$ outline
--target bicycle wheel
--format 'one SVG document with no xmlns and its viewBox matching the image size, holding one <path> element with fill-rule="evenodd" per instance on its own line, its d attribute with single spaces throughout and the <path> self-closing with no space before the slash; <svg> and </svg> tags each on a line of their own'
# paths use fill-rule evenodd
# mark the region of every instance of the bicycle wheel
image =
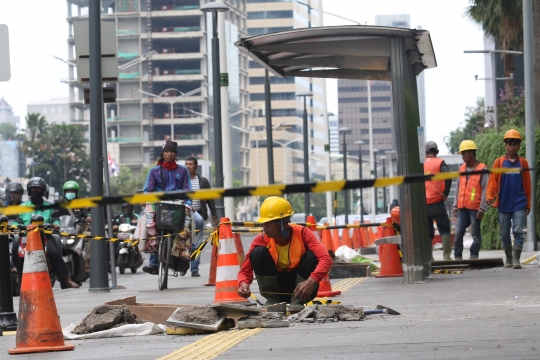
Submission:
<svg viewBox="0 0 540 360">
<path fill-rule="evenodd" d="M 163 236 L 159 244 L 158 254 L 159 258 L 159 265 L 158 282 L 159 290 L 167 289 L 168 279 L 168 266 L 170 258 L 171 250 L 171 244 L 170 237 L 165 238 Z M 165 231 L 162 231 L 162 236 L 166 234 Z"/>
</svg>

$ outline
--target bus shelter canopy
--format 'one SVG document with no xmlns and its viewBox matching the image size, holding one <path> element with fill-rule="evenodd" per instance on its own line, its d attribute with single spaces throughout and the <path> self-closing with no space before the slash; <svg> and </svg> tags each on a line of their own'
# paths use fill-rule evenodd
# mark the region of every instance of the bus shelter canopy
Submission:
<svg viewBox="0 0 540 360">
<path fill-rule="evenodd" d="M 437 65 L 429 31 L 422 30 L 387 27 L 357 25 L 359 26 L 347 26 L 304 28 L 244 38 L 236 42 L 235 45 L 264 67 L 278 77 L 292 76 L 307 77 L 373 80 L 391 81 L 391 53 L 390 39 L 395 38 L 405 38 L 406 49 L 410 56 L 412 69 L 417 77 L 424 69 L 435 68 Z"/>
</svg>

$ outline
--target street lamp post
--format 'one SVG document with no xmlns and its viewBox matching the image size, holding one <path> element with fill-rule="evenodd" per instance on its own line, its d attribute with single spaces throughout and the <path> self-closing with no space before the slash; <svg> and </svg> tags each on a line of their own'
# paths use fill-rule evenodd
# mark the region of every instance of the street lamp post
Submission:
<svg viewBox="0 0 540 360">
<path fill-rule="evenodd" d="M 303 125 L 303 132 L 304 142 L 303 146 L 304 154 L 304 182 L 307 183 L 309 182 L 309 150 L 308 146 L 309 142 L 308 130 L 307 109 L 307 97 L 313 96 L 313 93 L 309 92 L 295 94 L 296 96 L 304 98 Z M 309 216 L 310 210 L 310 192 L 304 193 L 305 217 L 307 223 L 307 216 Z"/>
<path fill-rule="evenodd" d="M 386 187 L 384 187 L 382 188 L 383 192 L 383 208 L 385 214 L 388 207 L 387 204 Z M 383 174 L 383 178 L 387 177 L 386 176 L 386 173 L 385 162 L 387 158 L 386 156 L 382 156 L 381 155 L 380 160 L 382 160 L 382 164 L 383 170 L 382 168 Z"/>
<path fill-rule="evenodd" d="M 501 78 L 497 78 L 496 73 L 496 56 L 498 53 L 521 54 L 524 53 L 520 51 L 506 50 L 467 50 L 463 53 L 482 53 L 491 55 L 492 77 L 491 79 L 485 78 L 484 79 L 480 78 L 480 79 L 476 76 L 476 80 L 492 80 L 493 86 L 493 100 L 494 128 L 496 132 L 498 130 L 497 107 L 497 89 L 496 80 L 508 80 L 514 77 L 512 73 L 509 78 L 507 77 Z"/>
<path fill-rule="evenodd" d="M 377 154 L 379 151 L 379 149 L 371 149 L 371 151 L 373 159 L 373 173 L 375 180 L 378 176 L 377 171 Z M 373 188 L 373 198 L 372 205 L 374 206 L 373 213 L 375 216 L 378 212 L 378 190 L 377 188 Z M 375 221 L 374 218 L 373 221 Z"/>
<path fill-rule="evenodd" d="M 394 159 L 394 155 L 395 153 L 397 157 L 397 151 L 393 150 L 386 150 L 385 153 L 387 156 L 389 160 L 389 176 L 392 177 L 394 176 L 394 163 L 396 159 Z M 397 198 L 397 195 L 395 191 L 395 186 L 390 186 L 389 190 L 390 200 L 391 201 L 392 201 Z"/>
<path fill-rule="evenodd" d="M 329 117 L 336 115 L 331 112 L 326 112 L 326 119 L 325 127 L 328 129 L 326 134 L 325 155 L 325 181 L 331 181 L 331 168 L 330 145 L 330 130 Z M 328 191 L 326 194 L 326 206 L 327 218 L 329 222 L 332 217 L 332 192 Z"/>
<path fill-rule="evenodd" d="M 361 181 L 363 177 L 362 160 L 362 145 L 366 143 L 365 142 L 361 140 L 359 140 L 354 143 L 358 145 L 359 145 L 359 177 Z M 364 218 L 363 199 L 363 190 L 364 189 L 360 188 L 360 211 L 361 223 L 364 223 Z"/>
<path fill-rule="evenodd" d="M 347 149 L 346 136 L 348 132 L 350 129 L 346 127 L 342 127 L 337 130 L 343 134 L 343 163 L 344 179 L 346 182 L 347 178 Z M 348 224 L 349 206 L 348 190 L 344 190 L 344 202 L 345 220 L 345 224 Z"/>
<path fill-rule="evenodd" d="M 212 12 L 212 29 L 213 33 L 212 42 L 212 55 L 213 89 L 214 126 L 214 142 L 215 146 L 214 155 L 216 179 L 216 188 L 223 188 L 224 183 L 223 176 L 223 155 L 221 113 L 221 97 L 220 86 L 221 82 L 219 49 L 218 26 L 218 13 L 221 12 L 229 11 L 229 7 L 219 1 L 210 2 L 202 6 L 200 9 L 203 13 Z M 224 201 L 222 197 L 215 200 L 217 213 L 218 218 L 224 217 Z M 231 149 L 226 149 L 226 151 L 231 151 Z"/>
</svg>

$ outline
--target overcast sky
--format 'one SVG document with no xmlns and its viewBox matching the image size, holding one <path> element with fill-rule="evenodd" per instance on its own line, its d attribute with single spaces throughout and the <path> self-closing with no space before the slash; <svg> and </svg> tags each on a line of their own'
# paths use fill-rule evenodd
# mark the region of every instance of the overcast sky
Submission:
<svg viewBox="0 0 540 360">
<path fill-rule="evenodd" d="M 436 69 L 426 70 L 426 102 L 427 140 L 433 140 L 438 143 L 442 154 L 447 152 L 442 139 L 463 122 L 463 115 L 467 106 L 473 106 L 478 95 L 484 97 L 484 82 L 474 80 L 474 74 L 484 74 L 484 55 L 463 54 L 463 50 L 483 49 L 483 39 L 481 28 L 462 16 L 469 0 L 324 0 L 323 5 L 325 10 L 348 18 L 352 18 L 362 23 L 374 24 L 376 14 L 410 14 L 412 27 L 420 26 L 430 32 L 438 64 Z M 67 65 L 53 58 L 52 54 L 67 59 L 67 46 L 66 41 L 68 30 L 66 19 L 67 7 L 65 0 L 36 0 L 14 1 L 0 0 L 0 24 L 7 24 L 10 32 L 11 71 L 12 75 L 10 82 L 0 82 L 0 93 L 14 108 L 14 113 L 22 118 L 26 115 L 26 106 L 29 102 L 68 96 L 68 86 L 60 82 L 61 78 L 67 77 Z M 328 110 L 337 114 L 337 80 L 328 80 Z M 326 14 L 324 20 L 326 25 L 343 25 L 352 23 Z"/>
</svg>

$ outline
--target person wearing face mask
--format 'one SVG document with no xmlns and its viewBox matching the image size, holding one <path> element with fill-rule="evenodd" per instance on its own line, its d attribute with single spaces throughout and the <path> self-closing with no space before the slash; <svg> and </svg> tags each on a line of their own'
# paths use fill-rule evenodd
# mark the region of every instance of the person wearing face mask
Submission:
<svg viewBox="0 0 540 360">
<path fill-rule="evenodd" d="M 50 236 L 47 236 L 47 256 L 55 273 L 60 282 L 62 289 L 69 288 L 77 288 L 80 286 L 71 281 L 65 264 L 62 257 L 61 250 L 61 245 Z M 37 207 L 51 204 L 44 200 L 44 196 L 46 195 L 47 184 L 41 177 L 32 177 L 27 184 L 27 191 L 30 200 L 21 204 L 21 206 L 30 207 Z M 59 221 L 54 219 L 53 218 L 53 209 L 46 209 L 44 210 L 37 210 L 25 213 L 19 215 L 20 219 L 24 225 L 30 225 L 32 216 L 35 215 L 41 215 L 44 219 L 44 223 L 53 225 L 54 230 L 59 230 Z M 16 221 L 13 225 L 17 225 Z"/>
<path fill-rule="evenodd" d="M 289 312 L 299 312 L 304 308 L 304 304 L 314 299 L 318 291 L 318 284 L 328 273 L 332 264 L 332 260 L 326 249 L 318 240 L 315 235 L 309 228 L 298 225 L 291 225 L 289 219 L 294 213 L 289 202 L 283 198 L 275 196 L 266 199 L 260 207 L 260 218 L 256 221 L 263 224 L 264 233 L 257 236 L 253 241 L 238 275 L 238 294 L 246 299 L 251 294 L 250 287 L 255 273 L 261 294 L 266 298 L 265 306 L 273 305 L 282 302 L 290 303 Z"/>
</svg>

